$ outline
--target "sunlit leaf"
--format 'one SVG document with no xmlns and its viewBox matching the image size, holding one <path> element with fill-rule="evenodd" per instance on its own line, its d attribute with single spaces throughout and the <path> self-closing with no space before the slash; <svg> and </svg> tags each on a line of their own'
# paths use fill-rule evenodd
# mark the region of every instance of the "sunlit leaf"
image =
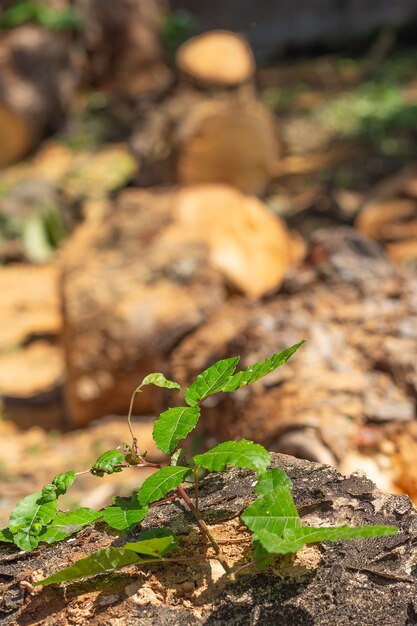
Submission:
<svg viewBox="0 0 417 626">
<path fill-rule="evenodd" d="M 242 521 L 247 525 L 250 530 L 258 535 L 258 530 L 263 529 L 274 533 L 279 536 L 283 534 L 286 529 L 290 529 L 299 528 L 301 525 L 299 516 L 289 489 L 285 487 L 278 487 L 272 492 L 257 499 L 244 510 L 241 515 Z"/>
<path fill-rule="evenodd" d="M 235 374 L 228 379 L 224 384 L 221 390 L 225 392 L 233 392 L 243 386 L 249 385 L 272 372 L 280 366 L 286 363 L 291 356 L 306 342 L 304 340 L 260 362 L 258 362 Z"/>
<path fill-rule="evenodd" d="M 45 501 L 51 501 L 62 495 L 66 493 L 73 483 L 75 481 L 76 475 L 74 471 L 68 471 L 68 472 L 59 474 L 55 476 L 51 483 L 44 486 L 42 490 L 42 496 Z"/>
<path fill-rule="evenodd" d="M 179 466 L 168 466 L 160 469 L 145 480 L 138 493 L 138 498 L 141 505 L 149 504 L 162 498 L 171 490 L 175 488 L 184 481 L 185 477 L 191 471 L 190 468 Z"/>
<path fill-rule="evenodd" d="M 222 387 L 234 372 L 240 357 L 239 356 L 218 361 L 196 377 L 195 381 L 187 388 L 185 396 L 185 401 L 191 406 L 195 406 L 209 396 L 222 391 Z"/>
<path fill-rule="evenodd" d="M 258 483 L 253 491 L 256 493 L 265 495 L 269 493 L 279 487 L 285 487 L 291 489 L 292 485 L 291 480 L 283 470 L 279 468 L 273 468 L 259 475 L 258 479 Z"/>
<path fill-rule="evenodd" d="M 155 422 L 153 430 L 153 438 L 158 448 L 165 453 L 170 454 L 174 451 L 180 441 L 190 433 L 195 427 L 198 421 L 200 414 L 200 410 L 198 406 L 192 407 L 177 407 L 169 409 L 161 414 Z"/>
<path fill-rule="evenodd" d="M 178 392 L 180 389 L 180 385 L 173 381 L 166 379 L 162 373 L 153 373 L 146 376 L 141 383 L 140 387 L 148 385 L 153 384 L 159 387 L 170 389 L 172 389 Z"/>
<path fill-rule="evenodd" d="M 156 536 L 148 538 L 141 536 L 138 541 L 126 543 L 124 548 L 132 550 L 137 553 L 158 558 L 161 558 L 173 550 L 178 544 L 178 542 L 174 536 L 170 533 L 163 536 Z"/>
<path fill-rule="evenodd" d="M 224 471 L 227 466 L 231 466 L 251 469 L 257 472 L 264 472 L 271 461 L 270 454 L 266 451 L 264 447 L 247 440 L 231 441 L 221 443 L 207 452 L 194 456 L 194 463 L 198 466 L 202 467 L 210 471 Z"/>
<path fill-rule="evenodd" d="M 73 564 L 38 582 L 34 585 L 44 585 L 75 580 L 82 578 L 94 576 L 101 573 L 118 569 L 135 563 L 148 562 L 140 557 L 135 551 L 122 548 L 108 547 L 97 551 L 86 557 L 79 560 Z"/>
<path fill-rule="evenodd" d="M 11 513 L 10 512 L 9 527 L 10 531 L 14 534 L 21 530 L 25 529 L 25 534 L 38 535 L 42 527 L 47 525 L 55 517 L 57 509 L 57 501 L 45 502 L 42 498 L 42 492 L 38 491 L 19 501 Z"/>
<path fill-rule="evenodd" d="M 105 474 L 110 474 L 122 471 L 122 470 L 119 466 L 124 464 L 125 460 L 125 456 L 121 450 L 108 450 L 99 456 L 97 460 L 93 465 L 90 472 L 94 475 L 101 477 Z"/>
<path fill-rule="evenodd" d="M 12 542 L 14 541 L 13 536 L 13 535 L 9 529 L 10 528 L 6 528 L 1 530 L 0 531 L 0 542 L 8 542 L 6 543 Z"/>
<path fill-rule="evenodd" d="M 115 500 L 115 505 L 107 507 L 103 510 L 103 518 L 108 525 L 118 530 L 127 530 L 132 526 L 142 521 L 146 516 L 148 512 L 148 507 L 140 505 L 136 495 L 128 500 L 116 497 Z"/>
<path fill-rule="evenodd" d="M 326 541 L 332 541 L 367 538 L 371 537 L 392 535 L 398 533 L 398 528 L 381 525 L 366 525 L 358 527 L 341 526 L 339 527 L 304 527 L 289 529 L 288 527 L 284 532 L 282 536 L 264 529 L 258 529 L 256 536 L 259 540 L 264 548 L 270 553 L 279 554 L 294 553 L 301 549 L 305 544 Z"/>
<path fill-rule="evenodd" d="M 84 527 L 96 521 L 102 517 L 102 513 L 86 507 L 83 507 L 70 512 L 62 512 L 58 513 L 51 523 L 47 526 L 46 530 L 39 535 L 38 539 L 43 542 L 52 543 L 62 540 L 78 532 Z"/>
</svg>

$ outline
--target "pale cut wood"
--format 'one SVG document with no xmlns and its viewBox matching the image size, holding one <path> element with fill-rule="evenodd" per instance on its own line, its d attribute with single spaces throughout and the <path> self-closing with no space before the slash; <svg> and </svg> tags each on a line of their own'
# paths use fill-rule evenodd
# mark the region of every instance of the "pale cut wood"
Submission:
<svg viewBox="0 0 417 626">
<path fill-rule="evenodd" d="M 233 32 L 225 30 L 214 30 L 192 38 L 185 42 L 177 52 L 176 61 L 178 68 L 186 75 L 207 86 L 216 86 L 231 87 L 239 85 L 252 79 L 255 69 L 255 63 L 251 48 L 243 37 Z"/>
<path fill-rule="evenodd" d="M 178 148 L 177 177 L 180 183 L 191 184 L 217 182 L 230 184 L 249 194 L 262 194 L 269 185 L 271 164 L 279 160 L 281 152 L 274 119 L 270 111 L 261 104 L 253 101 L 243 102 L 233 99 L 203 101 L 196 104 L 182 120 L 178 134 Z"/>
<path fill-rule="evenodd" d="M 213 184 L 189 187 L 179 192 L 175 208 L 177 224 L 194 238 L 204 242 L 208 246 L 210 264 L 228 278 L 232 284 L 249 297 L 255 299 L 277 289 L 280 285 L 287 269 L 303 257 L 305 249 L 298 238 L 293 237 L 283 221 L 273 215 L 262 201 L 253 196 L 246 196 L 238 190 L 226 185 Z"/>
</svg>

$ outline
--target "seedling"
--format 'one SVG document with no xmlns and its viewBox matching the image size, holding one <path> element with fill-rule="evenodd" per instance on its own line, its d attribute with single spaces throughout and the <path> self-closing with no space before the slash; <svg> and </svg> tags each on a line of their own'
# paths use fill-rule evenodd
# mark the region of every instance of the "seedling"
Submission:
<svg viewBox="0 0 417 626">
<path fill-rule="evenodd" d="M 226 574 L 233 578 L 236 573 L 256 563 L 261 566 L 271 563 L 276 555 L 295 553 L 306 544 L 323 541 L 391 535 L 398 531 L 397 527 L 366 525 L 355 527 L 317 527 L 303 526 L 291 494 L 291 480 L 280 468 L 270 468 L 271 456 L 263 446 L 248 440 L 224 442 L 190 460 L 179 445 L 195 428 L 200 417 L 200 406 L 208 397 L 221 392 L 233 392 L 260 379 L 282 365 L 303 345 L 303 341 L 263 361 L 254 364 L 241 371 L 235 372 L 239 356 L 218 361 L 198 376 L 185 392 L 185 405 L 168 409 L 159 415 L 153 427 L 153 438 L 158 449 L 169 455 L 170 461 L 165 466 L 148 461 L 146 451 L 142 451 L 132 428 L 131 419 L 135 398 L 144 386 L 151 384 L 176 391 L 181 391 L 178 384 L 165 378 L 161 373 L 149 374 L 133 393 L 127 420 L 132 442 L 102 453 L 90 469 L 79 473 L 71 471 L 58 475 L 40 491 L 30 495 L 20 501 L 11 513 L 9 527 L 0 532 L 0 541 L 15 543 L 21 550 L 34 550 L 41 543 L 49 544 L 65 539 L 100 519 L 122 534 L 130 530 L 147 516 L 150 506 L 157 506 L 169 500 L 181 499 L 193 514 L 202 533 L 206 536 Z M 252 470 L 258 476 L 254 492 L 258 497 L 241 512 L 241 519 L 252 534 L 253 554 L 245 564 L 231 569 L 199 510 L 199 477 L 201 472 L 223 472 L 230 466 Z M 110 547 L 99 550 L 35 584 L 42 585 L 74 580 L 121 568 L 127 565 L 182 560 L 168 556 L 180 544 L 174 534 L 167 529 L 157 529 L 141 533 L 138 541 L 126 543 L 121 547 Z M 114 504 L 98 512 L 85 507 L 69 512 L 58 512 L 57 501 L 71 486 L 76 478 L 88 472 L 98 477 L 122 471 L 129 467 L 157 469 L 129 499 L 115 497 Z M 194 482 L 194 502 L 183 484 L 190 476 Z"/>
</svg>

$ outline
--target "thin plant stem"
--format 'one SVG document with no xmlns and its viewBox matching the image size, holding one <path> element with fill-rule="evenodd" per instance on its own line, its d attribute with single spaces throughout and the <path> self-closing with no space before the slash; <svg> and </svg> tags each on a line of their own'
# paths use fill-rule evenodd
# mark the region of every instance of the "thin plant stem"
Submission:
<svg viewBox="0 0 417 626">
<path fill-rule="evenodd" d="M 252 566 L 257 565 L 270 558 L 271 556 L 272 555 L 267 555 L 269 556 L 258 558 L 260 559 L 254 559 L 245 563 L 242 565 L 231 569 L 230 573 L 234 576 L 244 570 Z"/>
<path fill-rule="evenodd" d="M 199 482 L 198 471 L 198 467 L 197 467 L 193 469 L 194 478 L 195 494 L 195 507 L 198 512 L 199 512 Z"/>
<path fill-rule="evenodd" d="M 233 572 L 228 564 L 225 559 L 221 549 L 204 520 L 202 518 L 200 513 L 191 500 L 184 488 L 180 484 L 177 488 L 179 494 L 186 504 L 194 516 L 200 528 L 205 535 L 208 539 L 215 553 L 217 558 L 223 567 L 225 571 L 228 575 L 233 576 Z"/>
<path fill-rule="evenodd" d="M 135 454 L 139 453 L 138 452 L 137 439 L 134 434 L 131 422 L 131 418 L 135 399 L 138 394 L 141 393 L 141 387 L 139 386 L 140 387 L 136 388 L 132 394 L 130 402 L 129 410 L 127 418 L 128 425 L 130 433 L 132 440 L 132 448 Z"/>
</svg>

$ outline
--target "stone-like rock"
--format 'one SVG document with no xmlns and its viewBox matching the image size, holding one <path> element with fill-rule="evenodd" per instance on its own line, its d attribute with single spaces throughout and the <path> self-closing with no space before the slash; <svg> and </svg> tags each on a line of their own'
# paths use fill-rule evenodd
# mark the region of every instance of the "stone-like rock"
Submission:
<svg viewBox="0 0 417 626">
<path fill-rule="evenodd" d="M 304 525 L 333 525 L 388 524 L 398 526 L 400 530 L 395 536 L 312 545 L 293 556 L 277 559 L 272 567 L 262 571 L 252 567 L 237 575 L 237 582 L 231 583 L 218 566 L 191 517 L 180 504 L 174 502 L 152 508 L 141 528 L 130 533 L 126 540 L 136 540 L 139 530 L 164 526 L 173 529 L 181 539 L 177 557 L 189 557 L 187 563 L 134 566 L 87 581 L 36 589 L 31 597 L 25 583 L 37 580 L 101 547 L 120 544 L 125 541 L 99 530 L 87 530 L 70 542 L 41 547 L 39 551 L 19 555 L 14 548 L 4 545 L 0 548 L 1 601 L 0 606 L 1 626 L 41 623 L 47 626 L 89 622 L 95 626 L 109 624 L 120 626 L 143 624 L 198 626 L 246 625 L 260 623 L 266 626 L 303 626 L 354 625 L 385 626 L 411 625 L 416 622 L 417 608 L 415 598 L 417 513 L 407 496 L 396 496 L 379 492 L 370 480 L 359 474 L 343 477 L 333 468 L 275 454 L 272 463 L 283 468 L 292 479 L 295 501 Z M 254 474 L 246 470 L 233 469 L 224 474 L 212 474 L 202 482 L 200 492 L 201 511 L 212 532 L 221 545 L 229 564 L 248 560 L 248 535 L 237 517 L 253 498 Z"/>
</svg>

